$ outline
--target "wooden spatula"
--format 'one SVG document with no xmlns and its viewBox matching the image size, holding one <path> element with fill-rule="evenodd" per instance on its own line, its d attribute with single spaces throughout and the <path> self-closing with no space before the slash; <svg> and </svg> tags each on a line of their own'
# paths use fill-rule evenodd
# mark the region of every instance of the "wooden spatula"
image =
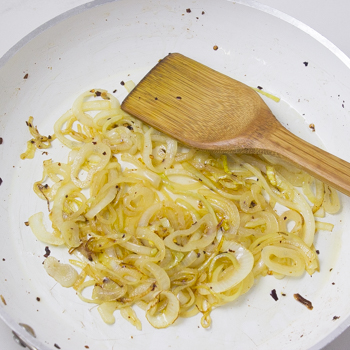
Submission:
<svg viewBox="0 0 350 350">
<path fill-rule="evenodd" d="M 142 120 L 153 127 L 177 139 L 186 145 L 196 148 L 225 153 L 245 153 L 268 154 L 282 157 L 324 182 L 349 196 L 350 192 L 350 164 L 343 160 L 308 143 L 289 132 L 279 123 L 265 103 L 254 90 L 242 83 L 215 71 L 210 68 L 175 52 L 165 57 L 147 74 L 122 103 L 122 109 Z"/>
</svg>

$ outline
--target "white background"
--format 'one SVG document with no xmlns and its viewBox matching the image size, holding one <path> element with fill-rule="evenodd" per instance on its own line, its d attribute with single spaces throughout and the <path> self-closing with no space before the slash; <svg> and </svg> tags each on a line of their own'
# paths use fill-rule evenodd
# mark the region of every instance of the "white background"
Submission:
<svg viewBox="0 0 350 350">
<path fill-rule="evenodd" d="M 317 31 L 343 51 L 346 55 L 350 57 L 350 41 L 349 37 L 350 29 L 350 0 L 259 0 L 259 2 L 279 10 L 303 22 Z M 8 50 L 26 35 L 39 26 L 56 16 L 64 12 L 87 2 L 86 0 L 0 0 L 0 57 L 4 55 Z M 13 350 L 24 349 L 13 341 L 11 331 L 0 319 L 0 349 Z M 350 329 L 349 329 L 327 346 L 324 350 L 344 350 L 350 348 Z"/>
</svg>

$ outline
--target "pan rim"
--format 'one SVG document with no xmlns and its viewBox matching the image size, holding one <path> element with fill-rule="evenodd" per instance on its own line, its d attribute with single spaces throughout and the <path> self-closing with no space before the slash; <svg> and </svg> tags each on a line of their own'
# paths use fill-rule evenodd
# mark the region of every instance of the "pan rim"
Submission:
<svg viewBox="0 0 350 350">
<path fill-rule="evenodd" d="M 273 8 L 253 0 L 236 0 L 235 3 L 240 5 L 249 7 L 264 12 L 280 19 L 294 26 L 300 30 L 306 33 L 325 47 L 339 59 L 344 65 L 350 69 L 350 59 L 334 44 L 319 33 L 307 25 L 291 16 Z M 61 14 L 46 22 L 29 33 L 8 50 L 0 59 L 0 69 L 19 51 L 25 46 L 29 44 L 31 40 L 35 38 L 42 33 L 66 19 L 70 18 L 90 9 L 110 3 L 120 1 L 118 0 L 96 0 L 80 5 Z M 35 339 L 16 323 L 13 320 L 7 313 L 2 305 L 0 309 L 0 317 L 12 330 L 18 334 L 30 345 L 45 350 L 49 350 L 49 347 Z M 344 322 L 325 338 L 314 345 L 311 349 L 319 349 L 325 346 L 343 332 L 350 324 L 350 319 L 348 319 Z M 232 0 L 227 1 L 234 2 Z"/>
</svg>

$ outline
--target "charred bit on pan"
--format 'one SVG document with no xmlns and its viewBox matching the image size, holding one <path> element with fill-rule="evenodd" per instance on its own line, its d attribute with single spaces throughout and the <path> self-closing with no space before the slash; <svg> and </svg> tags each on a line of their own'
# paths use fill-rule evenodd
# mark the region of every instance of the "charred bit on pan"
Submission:
<svg viewBox="0 0 350 350">
<path fill-rule="evenodd" d="M 275 289 L 273 289 L 272 291 L 271 289 L 270 296 L 276 301 L 278 301 L 278 297 Z"/>
<path fill-rule="evenodd" d="M 45 247 L 45 252 L 44 256 L 45 258 L 49 257 L 51 252 L 48 246 Z"/>
<path fill-rule="evenodd" d="M 298 293 L 296 293 L 295 295 L 294 293 L 294 298 L 298 301 L 304 305 L 310 310 L 314 309 L 313 308 L 313 306 L 311 302 L 303 297 Z"/>
</svg>

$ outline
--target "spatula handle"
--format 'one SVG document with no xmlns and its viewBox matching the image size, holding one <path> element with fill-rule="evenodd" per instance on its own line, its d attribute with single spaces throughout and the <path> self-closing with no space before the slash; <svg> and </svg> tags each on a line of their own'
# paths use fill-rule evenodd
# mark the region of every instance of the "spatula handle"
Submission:
<svg viewBox="0 0 350 350">
<path fill-rule="evenodd" d="M 350 196 L 350 163 L 347 162 L 321 149 L 310 144 L 291 133 L 281 125 L 274 132 L 269 135 L 269 148 L 288 160 L 296 166 L 306 171 L 311 175 L 327 184 L 345 194 Z"/>
</svg>

